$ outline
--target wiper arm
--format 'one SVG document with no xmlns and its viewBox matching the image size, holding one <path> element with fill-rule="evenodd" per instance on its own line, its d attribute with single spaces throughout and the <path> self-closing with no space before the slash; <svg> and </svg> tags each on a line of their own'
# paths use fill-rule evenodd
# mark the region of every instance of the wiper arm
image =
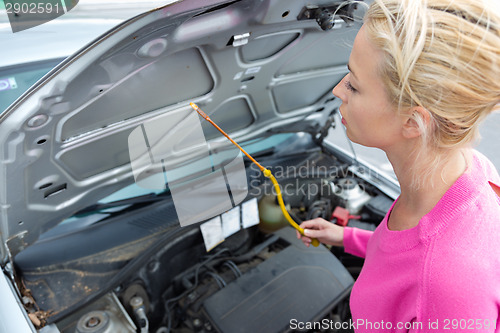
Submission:
<svg viewBox="0 0 500 333">
<path fill-rule="evenodd" d="M 253 153 L 252 154 L 253 157 L 262 158 L 262 157 L 271 156 L 275 153 L 275 148 L 273 147 L 272 147 Z M 244 160 L 247 161 L 251 162 L 252 161 L 244 156 Z"/>
<path fill-rule="evenodd" d="M 132 205 L 143 203 L 149 203 L 166 199 L 165 192 L 159 194 L 152 193 L 150 194 L 129 198 L 105 203 L 97 203 L 87 207 L 75 213 L 74 216 L 84 215 L 87 214 L 92 213 L 106 209 L 114 208 L 119 206 Z"/>
</svg>

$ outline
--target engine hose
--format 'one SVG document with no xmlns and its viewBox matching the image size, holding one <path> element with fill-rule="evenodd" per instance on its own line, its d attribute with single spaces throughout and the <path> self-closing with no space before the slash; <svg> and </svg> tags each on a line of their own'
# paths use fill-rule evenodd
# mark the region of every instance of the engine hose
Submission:
<svg viewBox="0 0 500 333">
<path fill-rule="evenodd" d="M 238 278 L 242 276 L 242 273 L 238 267 L 233 261 L 229 260 L 228 260 L 223 263 L 224 264 L 222 265 L 227 267 L 232 271 L 236 278 Z"/>
<path fill-rule="evenodd" d="M 227 284 L 223 278 L 219 275 L 213 272 L 207 271 L 205 274 L 213 278 L 216 282 L 219 288 L 219 289 L 223 289 Z"/>
<path fill-rule="evenodd" d="M 280 187 L 276 179 L 272 174 L 270 170 L 265 168 L 261 165 L 250 155 L 237 143 L 232 139 L 216 124 L 210 119 L 208 115 L 201 110 L 196 104 L 191 102 L 190 105 L 200 116 L 209 122 L 218 130 L 237 147 L 255 164 L 257 165 L 265 177 L 269 178 L 273 184 L 277 195 L 279 205 L 282 212 L 288 222 L 302 235 L 304 235 L 304 229 L 299 226 L 290 216 L 284 204 Z M 319 242 L 316 238 L 312 238 L 311 244 L 316 247 L 319 246 Z"/>
</svg>

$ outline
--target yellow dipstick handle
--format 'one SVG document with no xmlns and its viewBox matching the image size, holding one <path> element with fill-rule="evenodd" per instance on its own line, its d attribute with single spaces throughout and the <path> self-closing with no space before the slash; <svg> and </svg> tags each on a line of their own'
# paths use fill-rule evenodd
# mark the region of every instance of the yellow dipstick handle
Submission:
<svg viewBox="0 0 500 333">
<path fill-rule="evenodd" d="M 283 201 L 281 192 L 280 187 L 275 177 L 274 177 L 269 169 L 264 169 L 263 174 L 272 181 L 273 184 L 276 191 L 279 204 L 280 207 L 283 214 L 289 223 L 297 230 L 298 230 L 301 235 L 304 235 L 304 229 L 299 226 L 291 217 L 287 211 L 285 205 Z M 311 243 L 311 244 L 315 247 L 319 246 L 319 242 L 317 238 L 312 238 Z"/>
<path fill-rule="evenodd" d="M 265 168 L 260 164 L 250 155 L 238 144 L 233 140 L 216 124 L 210 119 L 208 115 L 201 110 L 196 104 L 191 102 L 190 105 L 200 116 L 209 122 L 217 129 L 236 146 L 254 163 L 256 164 L 263 173 L 265 177 L 269 178 L 273 184 L 276 192 L 280 208 L 287 221 L 302 235 L 304 235 L 304 229 L 299 226 L 291 217 L 287 211 L 285 205 L 283 201 L 281 190 L 279 185 L 276 179 L 272 174 L 270 170 Z M 311 244 L 315 247 L 319 246 L 319 242 L 316 238 L 312 238 Z"/>
</svg>

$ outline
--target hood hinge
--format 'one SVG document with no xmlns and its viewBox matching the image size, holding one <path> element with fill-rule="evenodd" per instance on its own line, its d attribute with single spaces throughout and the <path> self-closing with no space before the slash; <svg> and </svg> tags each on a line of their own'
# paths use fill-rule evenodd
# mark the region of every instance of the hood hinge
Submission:
<svg viewBox="0 0 500 333">
<path fill-rule="evenodd" d="M 336 110 L 329 115 L 325 123 L 321 129 L 316 133 L 315 134 L 311 134 L 315 143 L 319 144 L 317 145 L 322 145 L 323 142 L 326 136 L 328 135 L 330 128 L 335 128 L 336 124 L 335 119 L 335 114 Z"/>
<path fill-rule="evenodd" d="M 13 257 L 23 249 L 26 247 L 26 243 L 24 241 L 24 237 L 27 233 L 27 231 L 23 231 L 11 237 L 4 242 L 4 246 L 6 253 L 6 257 L 8 258 L 8 262 L 4 268 L 9 274 L 13 281 L 15 281 L 16 273 L 15 275 L 14 262 Z"/>
<path fill-rule="evenodd" d="M 324 6 L 322 7 L 314 5 L 308 5 L 303 8 L 299 14 L 297 18 L 299 21 L 302 20 L 314 19 L 322 30 L 326 31 L 340 28 L 340 24 L 343 20 L 348 27 L 353 24 L 354 18 L 354 12 L 357 8 L 357 3 L 342 3 L 340 4 L 336 4 L 332 6 Z M 342 19 L 340 20 L 335 20 L 336 15 Z"/>
</svg>

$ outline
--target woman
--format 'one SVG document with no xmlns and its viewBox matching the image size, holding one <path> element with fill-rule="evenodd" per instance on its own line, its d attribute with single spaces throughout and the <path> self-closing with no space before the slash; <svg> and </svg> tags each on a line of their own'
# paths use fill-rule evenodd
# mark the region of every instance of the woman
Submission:
<svg viewBox="0 0 500 333">
<path fill-rule="evenodd" d="M 352 290 L 350 304 L 353 319 L 357 332 L 395 331 L 400 332 L 443 332 L 449 330 L 469 332 L 500 332 L 500 200 L 494 189 L 500 178 L 490 161 L 469 147 L 476 137 L 479 122 L 495 109 L 500 101 L 500 18 L 498 0 L 375 0 L 367 12 L 364 23 L 355 40 L 349 62 L 350 73 L 334 88 L 333 94 L 342 100 L 340 111 L 348 137 L 353 141 L 366 146 L 377 147 L 385 151 L 399 180 L 401 193 L 375 232 L 338 226 L 319 218 L 302 223 L 306 236 L 297 235 L 308 247 L 313 236 L 326 244 L 345 246 L 345 251 L 365 258 L 365 264 Z"/>
</svg>

